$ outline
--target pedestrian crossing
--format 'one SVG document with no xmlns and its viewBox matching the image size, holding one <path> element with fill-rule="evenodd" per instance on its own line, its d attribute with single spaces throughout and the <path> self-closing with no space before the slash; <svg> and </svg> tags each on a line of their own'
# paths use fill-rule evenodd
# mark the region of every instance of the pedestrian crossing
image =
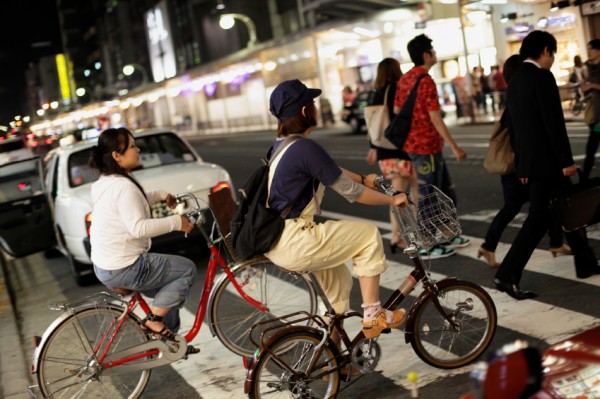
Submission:
<svg viewBox="0 0 600 399">
<path fill-rule="evenodd" d="M 457 250 L 457 255 L 450 258 L 431 261 L 431 275 L 436 281 L 451 276 L 476 282 L 484 287 L 494 300 L 498 315 L 498 330 L 492 346 L 497 348 L 517 338 L 525 339 L 535 345 L 547 345 L 557 342 L 600 323 L 600 311 L 596 304 L 588 308 L 580 305 L 570 306 L 566 304 L 580 293 L 600 288 L 600 275 L 579 281 L 575 276 L 572 256 L 552 257 L 549 251 L 536 249 L 526 269 L 523 285 L 533 278 L 563 282 L 559 289 L 545 288 L 537 299 L 518 302 L 508 296 L 493 289 L 491 283 L 495 270 L 477 258 L 477 248 L 482 244 L 482 237 L 466 236 L 471 239 L 471 245 Z M 243 396 L 244 371 L 239 357 L 228 352 L 216 338 L 211 337 L 207 327 L 203 326 L 201 332 L 193 343 L 202 348 L 201 354 L 173 365 L 174 369 L 204 397 L 217 398 L 238 398 Z M 375 373 L 366 375 L 362 381 L 355 384 L 342 397 L 356 397 L 359 393 L 352 389 L 364 389 L 369 378 L 385 379 L 391 385 L 396 385 L 400 392 L 410 390 L 412 386 L 405 376 L 413 370 L 420 376 L 418 385 L 422 387 L 452 376 L 468 373 L 472 366 L 450 371 L 433 368 L 422 362 L 404 340 L 403 330 L 399 329 L 378 339 L 382 349 L 382 358 Z M 381 297 L 383 301 L 393 291 L 412 270 L 407 256 L 401 255 L 402 261 L 397 261 L 398 256 L 389 260 L 389 268 L 381 277 Z M 351 302 L 353 310 L 360 310 L 360 296 L 355 283 Z M 460 217 L 465 220 L 486 220 L 493 211 Z M 391 237 L 389 223 L 377 222 L 385 240 Z M 500 243 L 497 252 L 498 260 L 502 259 L 510 247 L 510 243 Z M 360 331 L 359 319 L 347 323 L 348 332 L 352 334 Z M 321 215 L 334 220 L 341 217 L 348 219 L 353 217 L 325 211 Z M 193 323 L 193 314 L 186 310 L 182 316 L 184 326 Z M 421 291 L 420 284 L 410 296 L 414 299 Z M 563 298 L 564 302 L 556 298 L 571 294 L 572 298 Z M 574 292 L 567 292 L 570 284 Z M 518 218 L 514 227 L 518 227 Z M 407 301 L 407 306 L 413 301 Z"/>
</svg>

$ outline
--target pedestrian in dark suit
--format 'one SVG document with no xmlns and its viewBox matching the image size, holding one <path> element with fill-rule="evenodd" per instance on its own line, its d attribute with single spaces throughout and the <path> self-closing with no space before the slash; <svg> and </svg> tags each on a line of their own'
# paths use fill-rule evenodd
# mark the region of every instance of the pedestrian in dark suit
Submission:
<svg viewBox="0 0 600 399">
<path fill-rule="evenodd" d="M 567 133 L 558 90 L 554 76 L 550 71 L 557 48 L 557 41 L 550 33 L 542 31 L 533 31 L 524 39 L 520 51 L 523 64 L 509 84 L 507 92 L 507 120 L 516 157 L 517 175 L 523 183 L 529 183 L 530 206 L 528 216 L 496 274 L 494 281 L 495 287 L 516 299 L 534 298 L 538 295 L 533 292 L 520 290 L 519 286 L 523 271 L 532 253 L 550 226 L 552 218 L 549 206 L 552 197 L 563 192 L 570 183 L 568 176 L 576 175 L 576 170 Z M 600 272 L 594 253 L 588 246 L 584 230 L 565 234 L 573 252 L 577 278 L 585 278 Z"/>
</svg>

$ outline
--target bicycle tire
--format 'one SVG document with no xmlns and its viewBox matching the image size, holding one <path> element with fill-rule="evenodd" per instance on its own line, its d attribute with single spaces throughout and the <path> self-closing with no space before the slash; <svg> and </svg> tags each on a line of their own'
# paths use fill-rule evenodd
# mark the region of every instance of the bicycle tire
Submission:
<svg viewBox="0 0 600 399">
<path fill-rule="evenodd" d="M 495 334 L 497 325 L 497 314 L 493 300 L 485 290 L 476 284 L 470 282 L 457 280 L 439 288 L 437 297 L 442 307 L 447 310 L 452 310 L 455 314 L 453 319 L 459 323 L 460 327 L 458 331 L 453 330 L 446 319 L 437 310 L 431 296 L 425 299 L 414 312 L 414 321 L 411 333 L 411 345 L 418 356 L 425 362 L 434 367 L 445 369 L 451 369 L 461 367 L 475 361 L 489 346 Z M 472 301 L 470 309 L 459 309 L 463 306 L 469 306 L 468 300 Z"/>
<path fill-rule="evenodd" d="M 266 259 L 255 263 L 251 262 L 243 263 L 232 270 L 235 279 L 243 285 L 244 292 L 268 308 L 268 312 L 264 312 L 242 299 L 228 277 L 223 279 L 215 289 L 215 293 L 210 305 L 211 322 L 216 335 L 223 345 L 233 352 L 241 356 L 252 356 L 257 348 L 250 340 L 248 334 L 251 327 L 258 322 L 293 313 L 299 311 L 305 311 L 311 314 L 316 314 L 318 302 L 315 289 L 305 277 L 292 274 L 283 270 Z M 258 344 L 263 329 L 256 328 L 252 337 Z M 312 321 L 308 320 L 305 325 L 310 325 Z"/>
<path fill-rule="evenodd" d="M 41 349 L 38 367 L 38 381 L 43 397 L 78 398 L 88 397 L 125 398 L 132 399 L 140 397 L 147 384 L 150 376 L 150 370 L 121 374 L 102 375 L 102 368 L 98 367 L 95 357 L 86 346 L 93 347 L 98 344 L 98 340 L 105 331 L 111 333 L 115 329 L 110 326 L 112 321 L 123 313 L 122 309 L 104 307 L 102 308 L 90 308 L 79 311 L 68 317 L 54 329 Z M 140 329 L 139 318 L 128 313 L 108 352 L 114 353 L 145 342 L 150 338 Z M 142 362 L 146 359 L 140 359 L 134 362 Z"/>
<path fill-rule="evenodd" d="M 320 345 L 323 335 L 317 332 L 308 330 L 295 330 L 276 339 L 268 344 L 269 352 L 263 349 L 254 368 L 253 379 L 249 395 L 250 399 L 299 397 L 304 398 L 336 398 L 340 382 L 339 370 L 329 373 L 326 377 L 312 378 L 306 375 L 306 369 L 313 356 L 314 349 Z M 322 373 L 324 369 L 337 367 L 339 354 L 332 342 L 327 342 L 323 347 L 323 351 L 315 364 L 313 375 Z M 302 373 L 298 378 L 294 378 L 288 369 L 280 365 L 279 361 L 274 359 L 272 353 L 278 353 L 278 358 L 286 364 L 289 368 Z"/>
</svg>

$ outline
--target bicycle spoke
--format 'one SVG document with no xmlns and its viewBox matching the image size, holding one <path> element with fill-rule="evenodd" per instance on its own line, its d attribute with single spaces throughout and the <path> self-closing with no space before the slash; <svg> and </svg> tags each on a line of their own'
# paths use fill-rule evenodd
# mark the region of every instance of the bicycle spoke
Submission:
<svg viewBox="0 0 600 399">
<path fill-rule="evenodd" d="M 459 367 L 476 359 L 490 343 L 496 328 L 496 320 L 495 309 L 489 295 L 478 286 L 467 282 L 458 282 L 441 289 L 437 298 L 443 313 L 436 307 L 432 298 L 425 301 L 416 312 L 417 321 L 414 332 L 414 339 L 411 343 L 417 354 L 428 363 L 437 367 L 448 368 Z M 449 315 L 453 323 L 447 320 L 445 315 Z"/>
<path fill-rule="evenodd" d="M 109 352 L 118 352 L 145 342 L 148 338 L 138 326 L 137 321 L 130 316 L 126 316 L 121 327 L 116 333 L 112 342 L 103 339 L 109 334 L 112 339 L 116 326 L 114 322 L 122 311 L 109 308 L 92 308 L 82 310 L 64 320 L 49 336 L 40 351 L 40 361 L 38 369 L 38 377 L 40 389 L 45 397 L 61 398 L 104 397 L 110 398 L 115 397 L 136 398 L 140 395 L 147 383 L 151 371 L 145 370 L 123 374 L 104 375 L 102 366 L 97 362 L 87 337 L 95 337 L 99 345 L 95 350 L 101 350 L 111 344 Z M 64 366 L 75 366 L 70 368 Z"/>
</svg>

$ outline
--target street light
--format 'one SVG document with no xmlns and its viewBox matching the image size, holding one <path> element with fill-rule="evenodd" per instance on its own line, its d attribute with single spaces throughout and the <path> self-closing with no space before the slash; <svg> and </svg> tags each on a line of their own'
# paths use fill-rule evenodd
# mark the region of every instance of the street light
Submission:
<svg viewBox="0 0 600 399">
<path fill-rule="evenodd" d="M 256 30 L 255 25 L 251 19 L 247 15 L 234 13 L 232 14 L 222 14 L 220 17 L 219 24 L 221 28 L 226 30 L 232 28 L 235 23 L 235 19 L 242 21 L 246 26 L 248 30 L 249 35 L 249 39 L 247 45 L 248 49 L 252 47 L 256 44 L 257 39 L 256 34 Z"/>
<path fill-rule="evenodd" d="M 148 76 L 146 71 L 145 68 L 138 64 L 132 63 L 133 64 L 128 64 L 123 67 L 122 71 L 125 76 L 129 76 L 132 75 L 137 69 L 142 75 L 142 85 L 144 85 L 149 82 L 148 81 Z"/>
</svg>

